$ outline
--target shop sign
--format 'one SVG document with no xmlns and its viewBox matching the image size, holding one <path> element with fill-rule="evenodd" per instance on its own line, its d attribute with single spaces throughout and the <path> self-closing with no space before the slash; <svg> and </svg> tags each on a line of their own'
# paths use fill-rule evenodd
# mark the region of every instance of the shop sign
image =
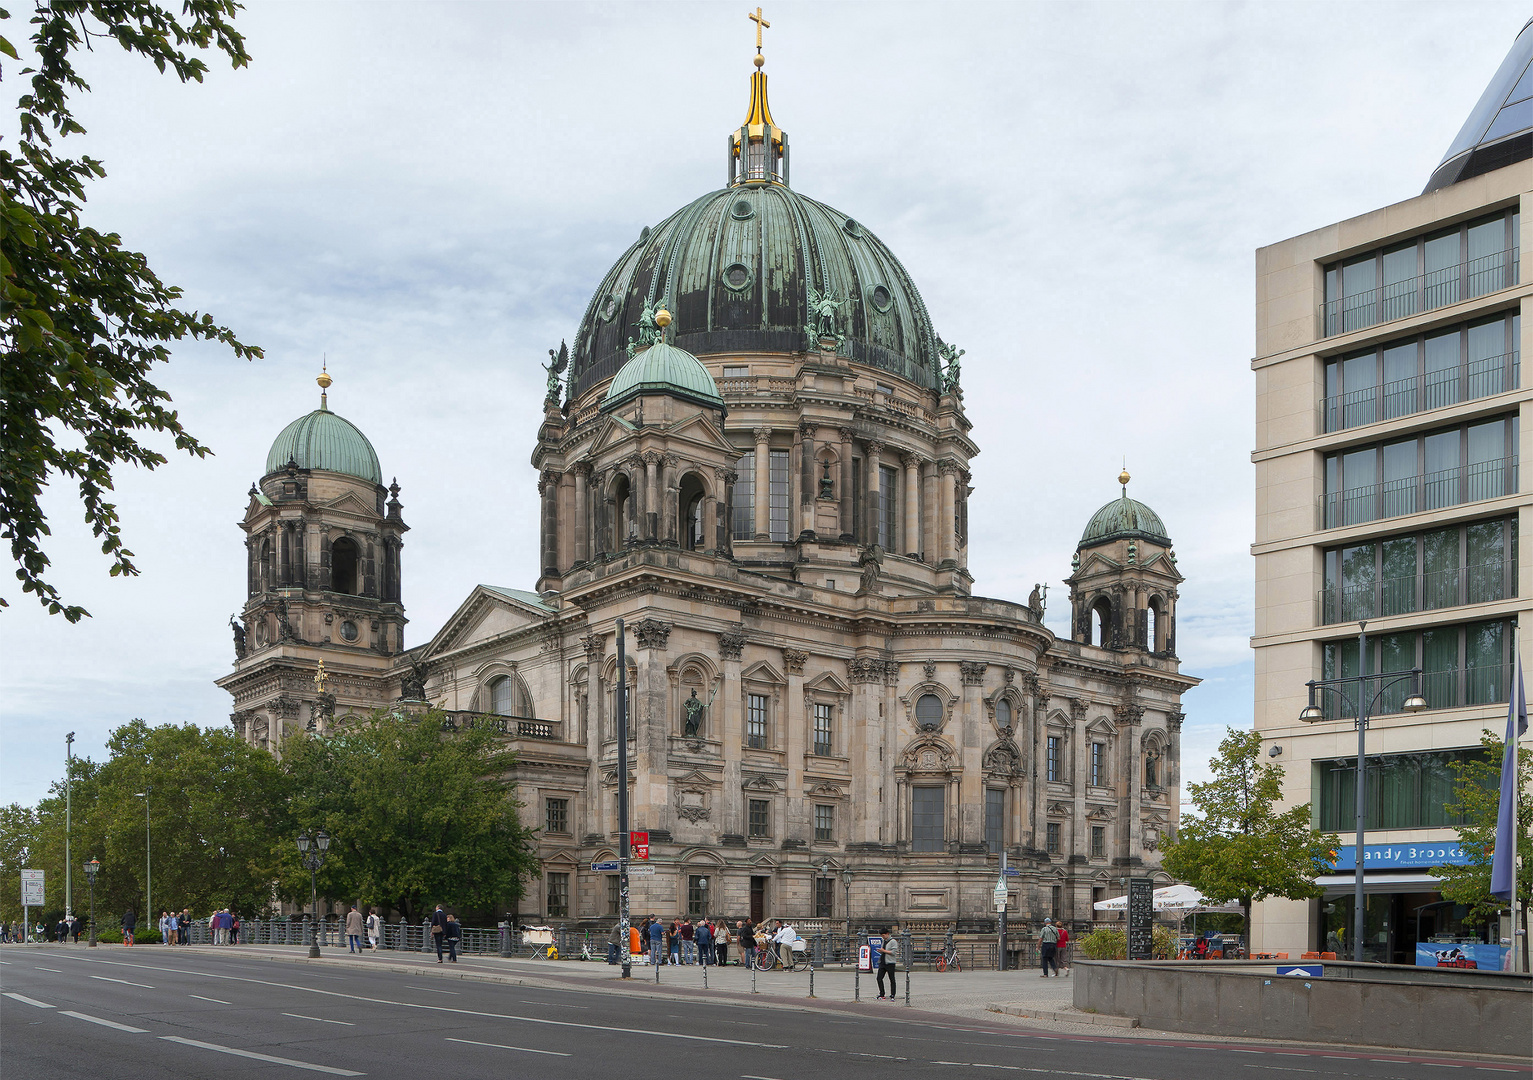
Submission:
<svg viewBox="0 0 1533 1080">
<path fill-rule="evenodd" d="M 1458 944 L 1419 942 L 1416 947 L 1416 966 L 1430 967 L 1489 970 L 1501 971 L 1509 951 L 1507 947 L 1495 944 L 1476 943 Z"/>
<path fill-rule="evenodd" d="M 1472 861 L 1454 840 L 1431 843 L 1415 843 L 1372 845 L 1365 845 L 1364 868 L 1379 870 L 1413 868 L 1427 868 L 1444 865 L 1467 865 Z M 1345 845 L 1337 850 L 1336 857 L 1330 869 L 1335 870 L 1356 869 L 1355 845 Z"/>
</svg>

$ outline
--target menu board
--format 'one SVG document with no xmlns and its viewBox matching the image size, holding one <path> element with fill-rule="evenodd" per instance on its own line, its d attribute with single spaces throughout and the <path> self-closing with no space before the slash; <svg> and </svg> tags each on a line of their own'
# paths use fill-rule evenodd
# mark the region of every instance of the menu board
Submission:
<svg viewBox="0 0 1533 1080">
<path fill-rule="evenodd" d="M 1149 878 L 1131 878 L 1128 884 L 1128 959 L 1133 960 L 1150 960 L 1153 956 L 1153 880 Z"/>
</svg>

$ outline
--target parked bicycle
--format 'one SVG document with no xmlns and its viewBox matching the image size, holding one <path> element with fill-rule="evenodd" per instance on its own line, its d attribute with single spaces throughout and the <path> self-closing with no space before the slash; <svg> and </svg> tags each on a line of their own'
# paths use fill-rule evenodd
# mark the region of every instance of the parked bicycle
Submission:
<svg viewBox="0 0 1533 1080">
<path fill-rule="evenodd" d="M 792 953 L 793 961 L 790 969 L 783 964 L 778 946 L 774 944 L 768 947 L 757 949 L 755 965 L 758 970 L 763 972 L 778 969 L 797 971 L 806 971 L 812 966 L 807 948 L 793 948 Z"/>
<path fill-rule="evenodd" d="M 936 960 L 935 966 L 938 972 L 945 972 L 949 970 L 957 972 L 961 971 L 961 964 L 957 947 L 954 945 L 947 948 Z"/>
</svg>

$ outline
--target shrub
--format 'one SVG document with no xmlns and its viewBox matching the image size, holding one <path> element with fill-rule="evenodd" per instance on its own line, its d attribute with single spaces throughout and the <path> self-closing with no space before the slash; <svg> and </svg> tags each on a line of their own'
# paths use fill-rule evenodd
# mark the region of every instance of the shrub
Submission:
<svg viewBox="0 0 1533 1080">
<path fill-rule="evenodd" d="M 1125 929 L 1111 928 L 1100 928 L 1077 939 L 1076 944 L 1085 958 L 1099 960 L 1122 960 L 1127 958 L 1127 935 Z M 1175 933 L 1164 925 L 1156 924 L 1152 930 L 1152 956 L 1157 959 L 1170 959 L 1175 957 L 1177 939 Z"/>
<path fill-rule="evenodd" d="M 122 930 L 115 928 L 98 928 L 97 941 L 104 944 L 121 944 L 123 940 Z M 162 940 L 159 930 L 143 930 L 135 932 L 135 943 L 140 944 L 160 944 Z M 87 934 L 82 932 L 82 940 L 87 939 Z"/>
</svg>

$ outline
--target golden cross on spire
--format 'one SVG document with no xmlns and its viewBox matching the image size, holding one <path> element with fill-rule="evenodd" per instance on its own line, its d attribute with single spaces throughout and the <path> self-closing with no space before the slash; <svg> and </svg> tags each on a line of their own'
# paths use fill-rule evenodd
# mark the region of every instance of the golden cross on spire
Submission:
<svg viewBox="0 0 1533 1080">
<path fill-rule="evenodd" d="M 762 51 L 762 31 L 766 28 L 770 28 L 771 24 L 762 17 L 762 8 L 758 7 L 754 13 L 748 13 L 748 19 L 756 23 L 756 46 L 758 54 Z"/>
</svg>

